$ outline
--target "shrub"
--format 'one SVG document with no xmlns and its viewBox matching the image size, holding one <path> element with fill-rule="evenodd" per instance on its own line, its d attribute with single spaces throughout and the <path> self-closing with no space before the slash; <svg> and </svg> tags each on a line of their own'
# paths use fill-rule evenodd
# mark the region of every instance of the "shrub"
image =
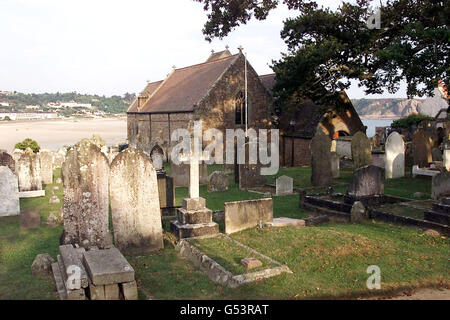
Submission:
<svg viewBox="0 0 450 320">
<path fill-rule="evenodd" d="M 392 122 L 391 127 L 397 129 L 408 129 L 412 127 L 414 125 L 419 125 L 422 121 L 427 120 L 433 120 L 433 118 L 429 116 L 418 114 L 413 114 L 406 117 L 401 118 Z"/>
<path fill-rule="evenodd" d="M 23 141 L 16 144 L 15 147 L 16 149 L 25 150 L 28 148 L 29 148 L 35 153 L 39 152 L 40 148 L 40 147 L 37 142 L 29 138 L 28 138 Z"/>
</svg>

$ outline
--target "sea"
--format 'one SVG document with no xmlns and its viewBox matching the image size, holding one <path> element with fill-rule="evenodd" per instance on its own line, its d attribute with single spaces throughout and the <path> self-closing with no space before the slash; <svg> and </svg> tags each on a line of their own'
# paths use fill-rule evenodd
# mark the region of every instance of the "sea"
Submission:
<svg viewBox="0 0 450 320">
<path fill-rule="evenodd" d="M 367 128 L 366 134 L 369 138 L 374 136 L 375 134 L 375 127 L 383 127 L 390 126 L 395 119 L 369 119 L 367 120 L 362 120 L 363 124 L 368 127 Z"/>
</svg>

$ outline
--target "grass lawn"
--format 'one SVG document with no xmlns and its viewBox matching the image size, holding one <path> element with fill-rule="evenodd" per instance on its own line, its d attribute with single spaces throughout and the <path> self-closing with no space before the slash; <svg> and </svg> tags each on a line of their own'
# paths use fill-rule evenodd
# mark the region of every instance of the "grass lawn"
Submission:
<svg viewBox="0 0 450 320">
<path fill-rule="evenodd" d="M 233 238 L 278 261 L 287 264 L 294 274 L 285 274 L 234 289 L 225 288 L 212 282 L 201 272 L 185 259 L 180 257 L 168 242 L 162 252 L 140 257 L 127 257 L 135 269 L 142 299 L 149 295 L 156 299 L 271 299 L 332 298 L 354 297 L 370 294 L 364 285 L 368 276 L 366 270 L 369 265 L 379 265 L 382 273 L 382 292 L 377 290 L 376 294 L 416 287 L 450 285 L 450 240 L 444 237 L 435 238 L 424 235 L 419 229 L 389 225 L 385 223 L 366 222 L 358 225 L 338 223 L 322 225 L 317 227 L 292 228 L 252 229 L 232 235 Z M 45 221 L 51 211 L 58 213 L 62 204 L 49 204 L 53 185 L 47 185 L 47 197 L 21 200 L 21 209 L 40 209 L 42 218 L 41 228 L 37 230 L 20 230 L 18 217 L 0 218 L 0 299 L 56 299 L 51 277 L 32 276 L 30 269 L 34 257 L 40 253 L 47 253 L 56 258 L 62 227 L 47 228 Z M 207 206 L 213 210 L 223 210 L 223 202 L 261 198 L 258 194 L 240 191 L 233 182 L 228 191 L 208 194 L 205 186 L 201 186 L 201 195 L 207 199 Z M 388 194 L 410 197 L 417 191 L 430 195 L 430 181 L 408 178 L 387 181 L 385 190 Z M 298 196 L 274 197 L 274 216 L 300 218 L 308 216 L 307 212 L 298 209 Z M 310 172 L 308 168 L 283 169 L 279 174 L 296 175 L 296 185 L 300 187 L 308 185 Z M 182 198 L 187 196 L 187 188 L 176 188 L 176 203 L 180 206 Z M 226 247 L 217 249 L 214 243 L 207 243 L 211 251 L 227 253 L 232 249 Z M 224 262 L 231 269 L 239 267 L 231 254 Z M 352 172 L 344 171 L 338 182 L 349 182 Z M 62 201 L 62 186 L 55 193 Z M 58 169 L 55 173 L 55 179 L 61 175 Z M 233 250 L 236 258 L 239 254 Z M 208 171 L 219 169 L 215 167 Z"/>
</svg>

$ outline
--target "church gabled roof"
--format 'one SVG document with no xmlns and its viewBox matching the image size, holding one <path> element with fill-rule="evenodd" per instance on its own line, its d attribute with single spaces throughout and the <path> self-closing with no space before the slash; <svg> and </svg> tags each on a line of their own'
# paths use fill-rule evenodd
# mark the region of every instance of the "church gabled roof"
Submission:
<svg viewBox="0 0 450 320">
<path fill-rule="evenodd" d="M 240 54 L 236 54 L 223 58 L 179 69 L 174 69 L 165 80 L 154 83 L 149 83 L 144 91 L 144 95 L 148 95 L 145 102 L 138 109 L 138 99 L 132 103 L 127 112 L 132 113 L 162 113 L 185 112 L 190 112 L 194 111 L 194 106 L 200 102 L 207 94 L 214 84 L 221 76 L 237 59 Z"/>
<path fill-rule="evenodd" d="M 228 57 L 229 57 L 232 55 L 230 51 L 227 48 L 226 50 L 218 52 L 215 52 L 213 51 L 210 56 L 207 60 L 206 62 L 209 62 L 221 59 Z"/>
<path fill-rule="evenodd" d="M 272 91 L 275 81 L 275 73 L 270 74 L 264 75 L 259 76 L 260 79 L 264 86 L 271 94 L 273 93 Z"/>
</svg>

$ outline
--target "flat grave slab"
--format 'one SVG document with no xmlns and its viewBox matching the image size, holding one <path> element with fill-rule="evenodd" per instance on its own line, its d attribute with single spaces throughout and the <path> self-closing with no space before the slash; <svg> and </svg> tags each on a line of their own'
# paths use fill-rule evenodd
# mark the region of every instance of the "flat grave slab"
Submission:
<svg viewBox="0 0 450 320">
<path fill-rule="evenodd" d="M 110 248 L 112 249 L 88 251 L 84 253 L 84 262 L 88 273 L 94 285 L 105 285 L 122 283 L 127 282 L 133 282 L 135 274 L 134 270 L 117 248 Z"/>
<path fill-rule="evenodd" d="M 306 224 L 305 220 L 301 219 L 297 219 L 282 217 L 278 218 L 274 218 L 272 223 L 270 223 L 266 224 L 272 227 L 284 227 L 289 226 L 298 227 L 302 227 L 306 226 Z"/>
</svg>

